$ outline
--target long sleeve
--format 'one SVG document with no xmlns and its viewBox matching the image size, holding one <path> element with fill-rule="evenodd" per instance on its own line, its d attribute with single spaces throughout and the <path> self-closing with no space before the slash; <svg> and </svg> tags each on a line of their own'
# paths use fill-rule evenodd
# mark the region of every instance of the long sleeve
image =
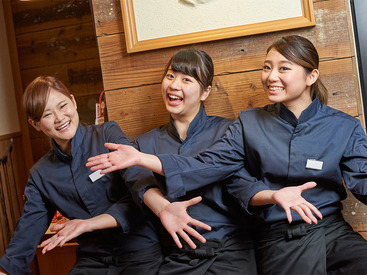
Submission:
<svg viewBox="0 0 367 275">
<path fill-rule="evenodd" d="M 229 194 L 231 194 L 240 206 L 249 214 L 254 214 L 254 209 L 250 209 L 249 203 L 252 197 L 259 192 L 264 190 L 268 190 L 270 188 L 261 181 L 257 180 L 256 178 L 251 176 L 245 168 L 241 168 L 235 175 L 231 177 L 229 181 L 227 181 L 226 188 Z"/>
<path fill-rule="evenodd" d="M 357 121 L 353 132 L 350 137 L 341 160 L 341 164 L 340 164 L 343 175 L 344 181 L 347 188 L 352 192 L 355 197 L 365 204 L 367 204 L 367 138 L 359 122 Z"/>
<path fill-rule="evenodd" d="M 129 189 L 131 193 L 135 203 L 144 209 L 143 196 L 146 191 L 153 187 L 159 187 L 157 179 L 151 171 L 137 166 L 133 166 L 125 170 L 124 177 L 125 183 Z M 139 144 L 139 142 L 136 138 L 133 145 L 137 150 L 141 151 L 142 149 Z"/>
<path fill-rule="evenodd" d="M 130 192 L 124 187 L 123 190 L 125 190 L 119 200 L 111 205 L 105 212 L 105 214 L 108 214 L 114 217 L 119 223 L 124 233 L 128 233 L 143 219 L 143 215 L 141 215 L 139 207 L 133 202 Z M 123 132 L 115 122 L 105 123 L 104 136 L 105 142 L 121 144 L 130 145 L 130 141 Z M 124 186 L 123 180 L 126 170 L 120 171 L 121 177 L 121 185 Z"/>
<path fill-rule="evenodd" d="M 190 199 L 197 196 L 202 196 L 202 202 L 192 206 L 187 209 L 188 214 L 192 217 L 206 223 L 212 227 L 212 231 L 207 231 L 196 228 L 205 238 L 210 239 L 224 240 L 237 232 L 245 232 L 251 223 L 248 223 L 247 217 L 226 190 L 226 186 L 230 179 L 223 181 L 216 181 L 209 185 L 202 186 L 200 180 L 195 179 L 190 182 L 183 182 L 182 191 L 178 197 L 169 192 L 176 187 L 174 186 L 166 185 L 163 177 L 155 175 L 151 171 L 138 167 L 133 167 L 126 170 L 126 182 L 132 190 L 133 195 L 140 205 L 144 207 L 143 196 L 146 191 L 153 187 L 159 187 L 161 191 L 169 201 L 181 201 Z M 180 137 L 177 131 L 173 120 L 168 124 L 162 126 L 140 136 L 134 142 L 135 148 L 142 152 L 152 154 L 167 154 L 194 157 L 222 137 L 232 122 L 232 120 L 216 117 L 207 116 L 203 108 L 191 123 L 187 132 L 187 136 L 183 141 Z M 234 183 L 238 180 L 235 178 Z"/>
<path fill-rule="evenodd" d="M 188 191 L 196 189 L 225 179 L 233 175 L 245 165 L 244 137 L 242 131 L 242 123 L 238 118 L 234 123 L 230 125 L 224 136 L 203 152 L 199 154 L 194 158 L 190 157 L 171 155 L 158 155 L 163 167 L 166 181 L 167 195 L 170 197 L 179 197 L 183 195 Z"/>
<path fill-rule="evenodd" d="M 34 256 L 38 244 L 48 227 L 55 212 L 55 208 L 45 202 L 42 197 L 37 188 L 33 183 L 34 180 L 41 180 L 34 174 L 35 179 L 30 176 L 28 183 L 25 189 L 25 195 L 26 201 L 23 209 L 23 213 L 17 224 L 15 231 L 7 248 L 5 253 L 0 260 L 0 265 L 10 274 L 26 274 L 30 273 L 29 267 Z"/>
</svg>

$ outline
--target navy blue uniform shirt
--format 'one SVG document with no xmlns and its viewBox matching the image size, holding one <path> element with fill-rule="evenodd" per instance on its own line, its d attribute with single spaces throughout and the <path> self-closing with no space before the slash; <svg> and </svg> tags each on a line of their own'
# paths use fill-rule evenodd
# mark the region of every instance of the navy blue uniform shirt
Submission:
<svg viewBox="0 0 367 275">
<path fill-rule="evenodd" d="M 316 97 L 311 104 L 302 113 L 298 119 L 283 104 L 277 104 L 241 111 L 238 118 L 229 128 L 224 137 L 206 151 L 200 154 L 195 158 L 185 158 L 181 156 L 161 155 L 159 157 L 163 165 L 168 193 L 177 194 L 185 190 L 199 187 L 198 183 L 205 185 L 228 177 L 244 166 L 254 178 L 248 177 L 232 188 L 233 195 L 239 199 L 243 207 L 248 210 L 248 203 L 252 196 L 258 192 L 265 189 L 277 190 L 283 187 L 299 185 L 309 181 L 315 181 L 318 186 L 302 193 L 303 197 L 318 208 L 324 216 L 340 211 L 342 207 L 341 200 L 346 199 L 346 193 L 343 183 L 343 178 L 347 188 L 361 201 L 366 204 L 367 200 L 367 139 L 359 120 L 339 111 L 321 104 Z M 278 204 L 263 208 L 260 215 L 267 223 L 274 223 L 286 221 L 286 214 Z M 302 220 L 298 214 L 292 213 L 294 221 Z M 195 180 L 196 186 L 190 186 Z"/>
<path fill-rule="evenodd" d="M 177 196 L 168 196 L 169 201 L 187 200 L 200 195 L 203 198 L 201 202 L 188 208 L 187 211 L 192 218 L 197 219 L 211 226 L 213 230 L 207 231 L 200 228 L 194 228 L 199 232 L 207 239 L 224 240 L 236 233 L 241 232 L 245 239 L 245 234 L 244 229 L 250 227 L 246 214 L 230 195 L 226 190 L 226 183 L 231 182 L 231 178 L 193 191 L 185 190 Z M 204 149 L 208 147 L 221 137 L 225 132 L 233 120 L 214 116 L 207 116 L 203 107 L 199 112 L 191 123 L 188 130 L 186 139 L 182 140 L 179 136 L 172 118 L 169 123 L 153 130 L 138 137 L 134 142 L 136 148 L 142 152 L 152 154 L 174 154 L 186 156 L 195 156 Z M 125 175 L 126 184 L 130 186 L 133 196 L 136 197 L 138 203 L 142 204 L 144 192 L 151 187 L 158 187 L 158 182 L 151 171 L 138 167 L 127 168 Z M 200 184 L 200 179 L 191 179 L 190 184 Z"/>
<path fill-rule="evenodd" d="M 72 141 L 71 156 L 65 155 L 52 140 L 52 149 L 33 166 L 25 190 L 25 203 L 22 215 L 17 224 L 16 229 L 4 255 L 0 260 L 0 265 L 11 274 L 22 274 L 27 273 L 38 243 L 46 231 L 56 210 L 69 219 L 88 219 L 104 213 L 112 216 L 120 223 L 121 227 L 117 228 L 96 231 L 83 234 L 77 238 L 80 253 L 84 253 L 93 256 L 123 255 L 125 253 L 137 251 L 148 247 L 158 242 L 152 226 L 148 224 L 136 225 L 134 221 L 143 220 L 140 210 L 132 201 L 130 193 L 126 187 L 119 171 L 107 174 L 94 182 L 88 176 L 93 173 L 85 165 L 89 157 L 109 152 L 104 146 L 105 142 L 110 142 L 130 145 L 129 139 L 125 136 L 118 125 L 114 122 L 109 122 L 102 125 L 79 126 Z M 137 226 L 133 231 L 131 226 Z"/>
</svg>

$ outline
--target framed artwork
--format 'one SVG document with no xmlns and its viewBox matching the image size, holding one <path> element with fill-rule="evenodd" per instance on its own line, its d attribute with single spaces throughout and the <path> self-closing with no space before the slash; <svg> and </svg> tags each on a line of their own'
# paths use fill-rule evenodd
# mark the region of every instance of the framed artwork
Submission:
<svg viewBox="0 0 367 275">
<path fill-rule="evenodd" d="M 123 19 L 127 52 L 130 53 L 188 44 L 217 40 L 296 28 L 315 26 L 312 0 L 186 0 L 120 0 Z"/>
<path fill-rule="evenodd" d="M 354 33 L 356 49 L 357 58 L 359 74 L 359 81 L 364 109 L 365 125 L 367 127 L 367 120 L 366 122 L 367 115 L 367 53 L 367 19 L 366 15 L 367 7 L 367 0 L 350 0 L 351 6 Z"/>
</svg>

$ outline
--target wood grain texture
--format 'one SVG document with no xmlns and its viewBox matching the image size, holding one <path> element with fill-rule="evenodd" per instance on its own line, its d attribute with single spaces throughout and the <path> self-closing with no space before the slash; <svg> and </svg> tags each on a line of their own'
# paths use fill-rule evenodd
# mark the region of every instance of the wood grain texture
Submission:
<svg viewBox="0 0 367 275">
<path fill-rule="evenodd" d="M 50 1 L 42 0 L 30 1 L 12 0 L 12 6 L 14 21 L 14 25 L 16 34 L 26 33 L 44 30 L 46 30 L 63 26 L 68 26 L 82 23 L 90 22 L 91 12 L 89 0 L 64 0 Z"/>
<path fill-rule="evenodd" d="M 124 32 L 116 33 L 116 29 L 109 31 L 104 28 L 104 35 L 98 37 L 99 50 L 103 75 L 104 88 L 107 90 L 130 87 L 154 83 L 158 83 L 165 64 L 174 53 L 179 49 L 193 46 L 204 50 L 212 57 L 215 64 L 215 74 L 239 72 L 255 70 L 261 67 L 267 48 L 273 41 L 283 35 L 292 34 L 296 33 L 311 39 L 319 51 L 320 57 L 323 60 L 335 59 L 353 56 L 349 38 L 350 32 L 347 21 L 348 15 L 344 0 L 336 0 L 334 1 L 323 1 L 314 3 L 315 9 L 316 27 L 306 28 L 253 36 L 248 36 L 191 45 L 131 54 L 127 54 L 125 45 Z M 92 3 L 100 3 L 100 0 L 93 0 Z M 116 0 L 110 0 L 109 2 L 116 2 Z"/>
<path fill-rule="evenodd" d="M 123 32 L 123 24 L 121 10 L 121 6 L 119 1 L 91 1 L 92 8 L 93 12 L 95 27 L 97 36 L 104 36 Z"/>
<path fill-rule="evenodd" d="M 20 62 L 20 68 L 21 70 L 58 64 L 70 63 L 76 61 L 98 58 L 98 51 L 96 47 L 96 39 L 92 22 L 76 25 L 51 29 L 38 32 L 33 32 L 22 34 L 17 36 L 17 43 L 18 53 L 21 57 Z"/>
<path fill-rule="evenodd" d="M 168 122 L 169 116 L 162 101 L 160 89 L 160 84 L 151 85 L 110 91 L 106 91 L 106 101 L 108 108 L 108 114 L 109 120 L 113 120 L 117 122 L 128 137 L 132 140 L 143 133 Z M 216 115 L 231 118 L 235 118 L 240 110 L 256 107 L 260 107 L 270 103 L 265 94 L 260 79 L 260 75 L 261 71 L 253 71 L 234 74 L 221 75 L 214 78 L 212 91 L 208 99 L 205 103 L 207 113 L 210 115 Z M 330 87 L 329 94 L 330 98 L 329 100 L 330 106 L 341 110 L 353 116 L 357 116 L 358 114 L 356 99 L 354 95 L 354 79 L 351 71 L 352 63 L 350 58 L 322 62 L 320 67 L 325 84 Z"/>
<path fill-rule="evenodd" d="M 32 80 L 38 76 L 43 75 L 50 75 L 55 76 L 61 80 L 69 89 L 71 93 L 77 97 L 89 95 L 99 93 L 103 90 L 102 75 L 100 65 L 99 58 L 95 58 L 86 60 L 76 61 L 70 63 L 50 65 L 51 66 L 43 66 L 31 69 L 24 70 L 23 69 L 21 73 L 22 83 L 25 88 Z"/>
<path fill-rule="evenodd" d="M 14 231 L 17 221 L 21 214 L 22 208 L 24 203 L 22 199 L 22 196 L 26 181 L 25 164 L 22 160 L 23 156 L 23 150 L 22 135 L 18 133 L 8 135 L 6 138 L 1 137 L 0 142 L 0 158 L 4 159 L 6 155 L 6 161 L 2 161 L 0 167 L 0 221 L 1 219 L 0 228 L 0 250 L 1 256 L 5 251 L 5 249 Z M 8 153 L 9 144 L 12 144 L 12 149 Z"/>
<path fill-rule="evenodd" d="M 81 119 L 84 123 L 93 124 L 95 120 L 95 105 L 103 88 L 102 77 L 94 24 L 91 13 L 91 6 L 89 0 L 56 0 L 28 1 L 12 0 L 11 4 L 17 51 L 19 59 L 19 67 L 23 89 L 35 78 L 41 75 L 52 75 L 60 79 L 70 90 L 75 97 L 78 104 L 78 111 Z M 33 162 L 37 161 L 49 149 L 48 138 L 38 133 L 31 128 L 28 128 L 30 132 L 30 142 L 32 150 Z"/>
</svg>

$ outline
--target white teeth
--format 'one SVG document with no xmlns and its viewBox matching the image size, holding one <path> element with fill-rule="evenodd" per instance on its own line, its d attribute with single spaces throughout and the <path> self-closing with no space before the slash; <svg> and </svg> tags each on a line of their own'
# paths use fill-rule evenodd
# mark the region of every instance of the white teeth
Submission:
<svg viewBox="0 0 367 275">
<path fill-rule="evenodd" d="M 168 95 L 170 99 L 181 99 L 181 97 L 174 95 Z"/>
<path fill-rule="evenodd" d="M 270 87 L 269 85 L 269 90 L 274 91 L 279 91 L 284 89 L 281 87 Z"/>
<path fill-rule="evenodd" d="M 70 123 L 71 122 L 68 122 L 64 124 L 57 128 L 58 131 L 60 131 L 68 127 Z"/>
</svg>

